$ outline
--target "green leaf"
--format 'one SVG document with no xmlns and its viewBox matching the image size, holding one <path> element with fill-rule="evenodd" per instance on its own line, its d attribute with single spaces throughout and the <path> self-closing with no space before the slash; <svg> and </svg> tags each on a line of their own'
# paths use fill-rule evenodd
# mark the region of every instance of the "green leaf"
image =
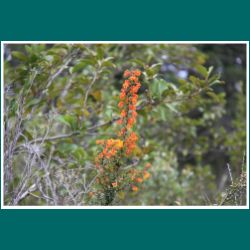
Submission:
<svg viewBox="0 0 250 250">
<path fill-rule="evenodd" d="M 25 49 L 28 54 L 32 54 L 33 52 L 33 50 L 31 46 L 25 45 Z"/>
<path fill-rule="evenodd" d="M 211 91 L 207 91 L 206 94 L 214 100 L 214 101 L 219 102 L 219 98 L 215 93 Z"/>
<path fill-rule="evenodd" d="M 176 108 L 175 106 L 177 105 L 173 103 L 174 104 L 169 104 L 171 103 L 167 104 L 166 103 L 166 107 L 167 107 L 172 111 L 177 114 L 181 114 L 180 113 Z"/>
<path fill-rule="evenodd" d="M 79 160 L 79 161 L 84 159 L 86 157 L 86 153 L 84 149 L 83 148 L 78 146 L 76 149 L 74 146 L 73 153 L 72 151 L 74 157 L 78 160 Z"/>
<path fill-rule="evenodd" d="M 101 65 L 104 67 L 111 67 L 116 68 L 116 65 L 109 61 L 103 61 Z"/>
<path fill-rule="evenodd" d="M 151 113 L 155 120 L 156 119 L 158 121 L 167 121 L 168 113 L 168 109 L 164 106 L 166 105 L 159 105 L 159 107 L 158 105 L 156 109 L 155 107 L 152 111 L 152 113 Z"/>
<path fill-rule="evenodd" d="M 164 90 L 168 89 L 168 87 L 165 81 L 163 80 L 157 80 L 153 82 L 152 85 L 152 92 L 153 94 L 161 96 L 161 95 L 164 91 Z"/>
<path fill-rule="evenodd" d="M 205 78 L 209 77 L 208 76 L 208 73 L 206 68 L 204 66 L 200 65 L 199 64 L 196 68 L 197 71 Z"/>
<path fill-rule="evenodd" d="M 155 78 L 161 67 L 162 63 L 156 63 L 158 64 L 154 64 L 149 67 L 146 68 L 145 71 L 148 77 L 151 78 Z"/>
<path fill-rule="evenodd" d="M 199 86 L 200 84 L 200 82 L 198 78 L 192 75 L 188 77 L 190 78 L 189 79 L 194 85 Z M 188 83 L 187 82 L 187 84 L 188 84 Z"/>
<path fill-rule="evenodd" d="M 210 66 L 208 70 L 208 72 L 207 79 L 211 74 L 212 72 L 214 67 L 212 66 Z"/>
<path fill-rule="evenodd" d="M 27 61 L 27 57 L 24 55 L 25 54 L 19 51 L 13 51 L 12 54 L 13 57 L 19 59 L 21 61 Z"/>
<path fill-rule="evenodd" d="M 66 142 L 64 143 L 60 143 L 58 146 L 57 150 L 62 154 L 66 156 L 70 155 L 74 157 L 76 160 L 81 161 L 85 159 L 86 155 L 86 153 L 84 149 L 76 144 Z"/>
<path fill-rule="evenodd" d="M 94 59 L 82 59 L 84 60 L 80 60 L 75 66 L 74 65 L 71 71 L 71 73 L 73 73 L 78 72 L 82 70 L 89 65 L 94 66 L 96 64 L 96 60 Z"/>
<path fill-rule="evenodd" d="M 61 57 L 66 56 L 68 54 L 68 50 L 67 49 L 62 47 L 58 47 L 54 46 L 53 48 L 49 50 L 47 54 L 53 55 L 57 55 Z"/>
<path fill-rule="evenodd" d="M 98 60 L 102 60 L 104 56 L 104 51 L 102 47 L 103 46 L 99 46 L 98 48 L 97 46 L 97 58 Z"/>
<path fill-rule="evenodd" d="M 166 80 L 161 79 L 160 80 L 156 80 L 152 82 L 149 86 L 150 91 L 152 96 L 157 98 L 166 97 L 166 95 L 170 95 L 176 94 L 174 93 L 178 90 L 177 88 L 174 84 L 164 81 Z"/>
<path fill-rule="evenodd" d="M 130 62 L 140 66 L 143 67 L 145 66 L 145 63 L 142 61 L 138 59 L 133 59 L 131 60 L 130 61 Z"/>
<path fill-rule="evenodd" d="M 160 106 L 159 109 L 160 117 L 162 121 L 167 121 L 166 108 L 162 106 Z"/>
<path fill-rule="evenodd" d="M 103 60 L 104 62 L 109 61 L 114 59 L 114 57 L 107 57 Z"/>
<path fill-rule="evenodd" d="M 160 70 L 162 63 L 159 63 L 151 65 L 151 67 L 149 68 L 153 69 L 158 72 Z"/>
<path fill-rule="evenodd" d="M 76 116 L 68 115 L 60 115 L 55 119 L 58 121 L 66 125 L 72 129 L 74 130 L 77 129 L 77 120 Z"/>
<path fill-rule="evenodd" d="M 104 114 L 105 118 L 109 120 L 112 119 L 114 112 L 113 108 L 110 106 L 106 108 L 104 112 Z"/>
<path fill-rule="evenodd" d="M 210 87 L 216 84 L 220 84 L 224 83 L 224 82 L 217 79 L 215 80 L 209 84 Z"/>
</svg>

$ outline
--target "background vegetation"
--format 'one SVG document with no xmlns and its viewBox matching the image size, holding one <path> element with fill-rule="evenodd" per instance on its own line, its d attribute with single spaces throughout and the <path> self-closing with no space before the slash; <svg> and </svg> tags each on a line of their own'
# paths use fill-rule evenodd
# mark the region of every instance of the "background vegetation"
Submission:
<svg viewBox="0 0 250 250">
<path fill-rule="evenodd" d="M 26 45 L 5 45 L 4 80 L 4 124 L 5 128 L 4 141 L 4 186 L 5 204 L 10 205 L 100 205 L 101 196 L 95 195 L 97 171 L 94 162 L 99 150 L 96 140 L 115 137 L 115 122 L 119 115 L 118 102 L 123 80 L 122 75 L 126 69 L 140 69 L 143 73 L 139 93 L 138 116 L 135 128 L 140 138 L 128 165 L 137 168 L 143 168 L 146 164 L 151 163 L 149 170 L 151 178 L 140 185 L 138 193 L 128 189 L 117 192 L 113 205 L 244 205 L 246 188 L 245 159 L 246 137 L 246 45 L 203 45 L 103 44 L 94 45 L 82 44 L 28 44 Z"/>
</svg>

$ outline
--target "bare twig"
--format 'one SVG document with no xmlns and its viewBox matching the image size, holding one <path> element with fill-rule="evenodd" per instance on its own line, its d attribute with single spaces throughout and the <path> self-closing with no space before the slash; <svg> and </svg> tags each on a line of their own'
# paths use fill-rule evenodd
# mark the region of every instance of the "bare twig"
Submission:
<svg viewBox="0 0 250 250">
<path fill-rule="evenodd" d="M 48 163 L 44 165 L 45 176 L 47 185 L 50 189 L 53 199 L 54 205 L 57 205 L 58 204 L 58 200 L 55 188 L 52 181 L 50 177 L 50 173 L 49 168 L 50 168 L 50 164 L 54 150 L 53 146 L 50 151 L 49 158 L 47 162 Z"/>
<path fill-rule="evenodd" d="M 83 109 L 87 108 L 86 107 L 87 102 L 89 94 L 90 91 L 92 87 L 96 81 L 98 76 L 98 69 L 94 74 L 93 78 L 87 89 L 84 100 Z"/>
<path fill-rule="evenodd" d="M 4 184 L 5 182 L 4 189 L 5 195 L 8 191 L 8 186 L 11 181 L 12 181 L 13 177 L 13 171 L 12 167 L 13 157 L 17 142 L 22 133 L 21 124 L 22 126 L 23 121 L 23 117 L 25 101 L 27 96 L 30 91 L 30 90 L 33 85 L 38 72 L 35 69 L 30 76 L 30 80 L 29 82 L 28 89 L 23 88 L 20 93 L 17 102 L 18 107 L 17 114 L 15 121 L 12 143 L 10 143 L 10 139 L 4 141 L 9 143 L 5 145 L 4 169 Z M 5 131 L 4 137 L 6 138 L 6 137 L 10 138 L 11 136 L 9 128 L 8 127 Z M 7 123 L 8 125 L 8 121 L 6 121 Z"/>
<path fill-rule="evenodd" d="M 231 185 L 229 189 L 228 189 L 224 198 L 221 202 L 220 205 L 224 205 L 232 196 L 234 199 L 234 201 L 236 206 L 238 205 L 237 201 L 237 197 L 234 189 L 235 187 L 232 174 L 230 165 L 229 164 L 228 162 L 227 165 L 227 169 L 229 174 L 230 182 L 231 180 Z"/>
<path fill-rule="evenodd" d="M 72 75 L 69 79 L 67 83 L 62 91 L 61 96 L 61 98 L 63 98 L 67 95 L 68 91 L 70 88 L 72 84 L 74 75 Z"/>
<path fill-rule="evenodd" d="M 233 179 L 230 166 L 228 162 L 227 164 L 227 167 L 230 179 L 232 186 L 233 184 Z"/>
<path fill-rule="evenodd" d="M 70 55 L 70 57 L 66 59 L 62 66 L 52 75 L 50 76 L 47 84 L 46 89 L 48 89 L 56 78 L 62 73 L 64 69 L 66 69 L 68 65 L 73 59 L 72 55 Z"/>
<path fill-rule="evenodd" d="M 227 167 L 230 179 L 232 187 L 234 184 L 231 170 L 229 163 L 227 163 Z M 234 197 L 235 205 L 239 205 L 237 203 L 237 198 L 235 193 L 234 192 Z"/>
<path fill-rule="evenodd" d="M 48 199 L 53 201 L 53 199 L 47 196 L 40 196 L 36 195 L 31 192 L 28 194 L 34 197 L 39 199 L 43 199 L 48 200 Z"/>
<path fill-rule="evenodd" d="M 39 154 L 33 147 L 29 147 L 29 158 L 30 158 L 27 162 L 26 160 L 26 165 L 23 172 L 23 175 L 20 182 L 19 183 L 18 187 L 15 190 L 13 198 L 11 202 L 13 205 L 17 205 L 19 202 L 21 197 L 23 197 L 23 195 L 24 191 L 27 186 L 28 182 L 32 179 L 32 168 L 33 164 L 36 159 L 39 159 L 42 165 L 44 165 L 44 164 L 41 159 Z M 43 143 L 49 132 L 50 125 L 48 128 L 43 138 L 39 147 L 41 147 Z M 24 198 L 26 196 L 25 194 Z M 25 192 L 27 192 L 26 190 Z"/>
<path fill-rule="evenodd" d="M 18 196 L 16 198 L 13 205 L 19 204 L 17 203 L 19 202 L 32 192 L 33 192 L 35 191 L 37 187 L 36 188 L 36 184 L 32 184 L 27 190 Z"/>
<path fill-rule="evenodd" d="M 104 126 L 110 125 L 114 123 L 115 121 L 119 120 L 119 117 L 116 117 L 111 120 L 110 121 L 99 124 L 97 124 L 93 126 L 87 128 L 87 131 L 94 130 Z"/>
<path fill-rule="evenodd" d="M 43 139 L 44 138 L 38 138 L 30 141 L 29 143 L 35 143 L 43 141 L 45 142 L 46 141 L 52 141 L 60 139 L 68 138 L 73 136 L 81 134 L 80 133 L 80 131 L 75 131 L 73 132 L 68 134 L 56 135 L 58 136 L 47 137 Z"/>
<path fill-rule="evenodd" d="M 30 144 L 37 143 L 44 141 L 53 141 L 68 138 L 73 137 L 79 135 L 80 135 L 81 132 L 79 131 L 74 131 L 72 132 L 67 134 L 63 134 L 55 136 L 48 137 L 44 138 L 37 138 L 30 141 L 29 142 Z M 120 118 L 113 118 L 113 119 L 107 122 L 95 125 L 90 127 L 85 130 L 89 131 L 94 130 L 104 126 L 110 125 L 119 119 Z M 16 149 L 20 147 L 26 147 L 26 143 L 17 146 Z"/>
</svg>

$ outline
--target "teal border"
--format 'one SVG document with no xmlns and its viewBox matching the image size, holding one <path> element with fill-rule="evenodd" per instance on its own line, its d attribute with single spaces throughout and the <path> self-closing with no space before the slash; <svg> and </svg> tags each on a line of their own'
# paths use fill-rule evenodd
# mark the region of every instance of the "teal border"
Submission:
<svg viewBox="0 0 250 250">
<path fill-rule="evenodd" d="M 197 0 L 185 1 L 134 1 L 118 2 L 113 0 L 85 2 L 73 0 L 69 2 L 57 1 L 49 1 L 35 2 L 30 0 L 22 1 L 13 0 L 1 2 L 0 26 L 0 41 L 14 40 L 53 41 L 67 40 L 110 41 L 128 40 L 151 41 L 188 41 L 233 40 L 250 41 L 249 16 L 249 8 L 247 1 L 241 0 L 235 2 L 228 0 L 202 2 Z M 250 214 L 249 210 L 209 210 L 204 210 L 0 210 L 0 245 L 2 249 L 107 249 L 117 248 L 122 249 L 156 249 L 160 248 L 173 249 L 243 249 L 249 247 L 248 234 L 249 236 Z"/>
</svg>

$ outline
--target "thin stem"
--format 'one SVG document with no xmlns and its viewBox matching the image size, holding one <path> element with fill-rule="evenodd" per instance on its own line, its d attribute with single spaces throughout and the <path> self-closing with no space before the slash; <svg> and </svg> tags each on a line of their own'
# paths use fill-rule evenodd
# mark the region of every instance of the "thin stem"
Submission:
<svg viewBox="0 0 250 250">
<path fill-rule="evenodd" d="M 90 91 L 95 82 L 96 82 L 98 74 L 98 69 L 94 74 L 93 78 L 90 84 L 87 89 L 84 100 L 83 108 L 85 109 L 86 107 L 87 102 L 89 94 Z"/>
</svg>

